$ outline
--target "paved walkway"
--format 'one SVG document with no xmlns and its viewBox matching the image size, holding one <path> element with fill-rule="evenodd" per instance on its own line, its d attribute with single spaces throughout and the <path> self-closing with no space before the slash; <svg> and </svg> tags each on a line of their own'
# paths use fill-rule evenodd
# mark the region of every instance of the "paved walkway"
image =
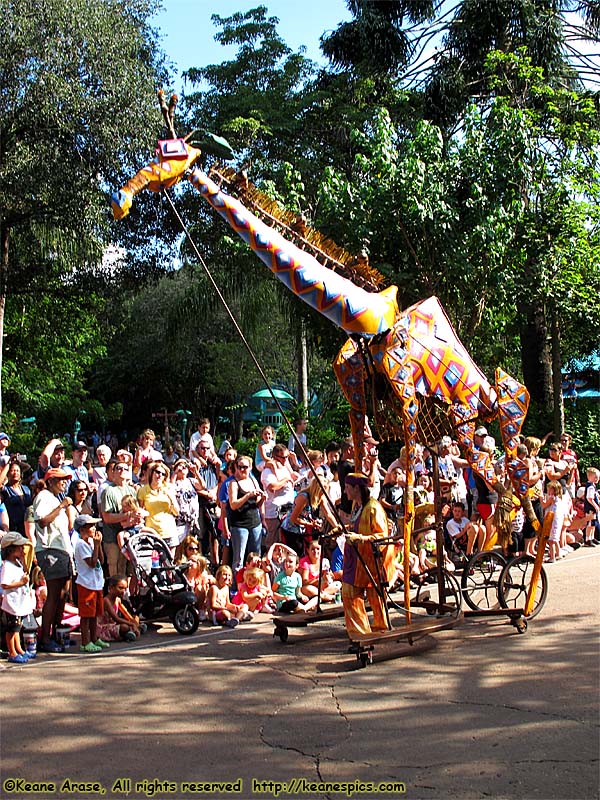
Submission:
<svg viewBox="0 0 600 800">
<path fill-rule="evenodd" d="M 135 645 L 120 644 L 97 656 L 42 656 L 26 667 L 9 666 L 0 673 L 3 692 L 0 735 L 2 768 L 0 797 L 57 798 L 74 797 L 141 798 L 241 797 L 394 798 L 404 783 L 406 798 L 595 798 L 599 797 L 598 646 L 600 548 L 578 551 L 557 564 L 545 565 L 551 582 L 546 608 L 522 636 L 502 618 L 468 620 L 459 628 L 437 634 L 404 658 L 380 660 L 364 670 L 357 669 L 340 620 L 291 633 L 287 646 L 273 638 L 270 619 L 228 630 L 203 628 L 193 637 L 180 637 L 167 623 Z M 397 654 L 405 645 L 378 649 L 380 657 Z M 210 780 L 232 784 L 218 788 L 200 785 Z M 38 782 L 28 792 L 25 781 Z"/>
</svg>

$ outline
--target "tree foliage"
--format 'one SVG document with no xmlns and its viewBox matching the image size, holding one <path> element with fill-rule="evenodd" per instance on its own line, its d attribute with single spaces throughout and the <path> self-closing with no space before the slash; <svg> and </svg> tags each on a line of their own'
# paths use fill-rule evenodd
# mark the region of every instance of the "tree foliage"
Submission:
<svg viewBox="0 0 600 800">
<path fill-rule="evenodd" d="M 108 242 L 106 189 L 130 172 L 141 150 L 146 150 L 151 140 L 151 120 L 155 120 L 154 90 L 164 75 L 154 33 L 147 22 L 154 6 L 142 0 L 124 0 L 108 3 L 103 0 L 75 0 L 67 5 L 53 0 L 41 3 L 28 0 L 0 4 L 0 24 L 4 40 L 0 55 L 0 210 L 1 257 L 0 276 L 0 335 L 2 330 L 6 298 L 9 291 L 44 291 L 49 299 L 61 302 L 70 273 L 99 265 L 104 245 Z M 18 363 L 8 364 L 9 371 L 19 373 Z"/>
<path fill-rule="evenodd" d="M 237 47 L 233 59 L 188 70 L 178 121 L 182 132 L 201 127 L 228 137 L 253 183 L 351 251 L 369 250 L 371 262 L 398 286 L 402 306 L 432 294 L 439 295 L 469 350 L 488 375 L 499 365 L 524 378 L 537 403 L 536 420 L 548 422 L 551 400 L 560 396 L 560 363 L 591 350 L 600 335 L 598 192 L 598 74 L 587 44 L 597 42 L 600 17 L 597 0 L 462 0 L 454 6 L 428 0 L 347 0 L 353 17 L 321 41 L 331 66 L 320 68 L 284 43 L 265 5 L 214 19 L 217 42 Z M 162 195 L 142 195 L 126 224 L 109 225 L 105 195 L 146 162 L 160 129 L 153 91 L 167 76 L 148 21 L 152 6 L 142 0 L 75 0 L 67 9 L 50 0 L 40 9 L 30 0 L 0 8 L 6 46 L 0 53 L 0 200 L 4 255 L 1 277 L 8 286 L 5 381 L 9 403 L 24 409 L 87 408 L 91 418 L 106 418 L 111 403 L 123 402 L 128 426 L 151 423 L 151 412 L 182 407 L 217 418 L 226 409 L 237 409 L 261 383 L 190 246 Z M 340 408 L 339 396 L 327 387 L 328 363 L 344 337 L 282 287 L 190 187 L 179 186 L 172 194 L 197 246 L 271 380 L 296 388 L 297 330 L 308 329 L 313 389 L 320 395 L 324 422 Z M 64 379 L 42 380 L 40 365 L 47 360 Z M 22 358 L 22 336 L 27 337 L 35 357 Z M 101 258 L 109 238 L 117 245 L 111 258 Z M 67 332 L 66 343 L 53 338 L 53 329 Z M 80 355 L 67 366 L 70 347 Z M 587 431 L 588 419 L 573 422 Z"/>
</svg>

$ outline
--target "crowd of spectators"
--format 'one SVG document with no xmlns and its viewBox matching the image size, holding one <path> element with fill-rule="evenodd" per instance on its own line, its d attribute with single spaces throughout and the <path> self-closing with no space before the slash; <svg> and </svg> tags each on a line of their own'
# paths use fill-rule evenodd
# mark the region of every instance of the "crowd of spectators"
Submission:
<svg viewBox="0 0 600 800">
<path fill-rule="evenodd" d="M 396 586 L 417 578 L 437 562 L 435 511 L 441 511 L 444 523 L 444 562 L 449 570 L 479 550 L 500 546 L 506 554 L 535 553 L 536 534 L 508 483 L 503 456 L 496 458 L 496 444 L 483 425 L 475 431 L 475 446 L 494 458 L 496 481 L 492 487 L 472 472 L 457 443 L 446 435 L 437 444 L 440 491 L 436 499 L 432 486 L 432 456 L 426 447 L 418 446 L 415 470 L 416 535 L 409 556 L 411 576 L 404 576 L 402 535 L 407 468 L 405 448 L 391 464 L 381 465 L 377 441 L 368 435 L 364 460 L 356 464 L 351 439 L 329 443 L 322 452 L 310 448 L 306 420 L 299 420 L 289 443 L 278 442 L 271 426 L 263 428 L 254 458 L 236 451 L 227 438 L 215 446 L 208 419 L 202 419 L 186 447 L 180 437 L 163 445 L 151 430 L 144 430 L 134 446 L 121 446 L 113 437 L 104 442 L 98 437 L 72 442 L 69 459 L 62 439 L 51 438 L 33 464 L 10 450 L 10 437 L 0 431 L 0 527 L 3 533 L 1 576 L 4 641 L 11 661 L 26 663 L 27 657 L 16 636 L 24 617 L 39 614 L 38 648 L 50 652 L 61 651 L 56 637 L 68 604 L 78 599 L 83 652 L 99 652 L 109 646 L 103 637 L 133 640 L 143 632 L 144 622 L 126 605 L 131 567 L 124 554 L 121 537 L 144 530 L 162 538 L 176 561 L 188 563 L 187 574 L 204 620 L 233 627 L 256 613 L 312 608 L 319 594 L 322 602 L 338 603 L 345 544 L 342 526 L 352 525 L 352 492 L 345 491 L 346 475 L 362 473 L 367 479 L 370 496 L 382 503 L 391 535 L 397 539 Z M 554 514 L 545 561 L 554 563 L 580 547 L 600 545 L 599 469 L 589 466 L 582 475 L 569 434 L 524 438 L 518 452 L 526 467 L 533 508 L 541 523 L 548 512 Z M 501 535 L 501 511 L 509 521 L 509 536 Z"/>
</svg>

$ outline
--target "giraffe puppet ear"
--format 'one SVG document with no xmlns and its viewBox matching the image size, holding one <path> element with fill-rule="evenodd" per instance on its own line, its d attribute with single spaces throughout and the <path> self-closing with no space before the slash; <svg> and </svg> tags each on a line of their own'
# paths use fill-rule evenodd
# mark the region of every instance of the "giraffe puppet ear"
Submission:
<svg viewBox="0 0 600 800">
<path fill-rule="evenodd" d="M 226 139 L 202 129 L 196 129 L 186 136 L 186 142 L 199 149 L 204 153 L 212 155 L 222 159 L 229 160 L 234 159 L 234 153 L 230 145 Z"/>
</svg>

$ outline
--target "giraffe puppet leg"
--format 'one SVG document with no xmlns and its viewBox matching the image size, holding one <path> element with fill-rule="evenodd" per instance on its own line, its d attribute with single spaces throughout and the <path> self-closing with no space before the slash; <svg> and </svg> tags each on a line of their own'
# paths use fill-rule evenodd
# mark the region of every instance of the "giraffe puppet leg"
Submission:
<svg viewBox="0 0 600 800">
<path fill-rule="evenodd" d="M 506 467 L 516 494 L 519 498 L 526 514 L 537 533 L 540 531 L 540 524 L 532 508 L 530 494 L 530 488 L 527 482 L 528 470 L 527 465 L 517 455 L 517 447 L 520 442 L 519 435 L 522 429 L 528 409 L 530 396 L 527 388 L 500 369 L 496 369 L 495 379 L 498 396 L 498 412 L 501 434 L 506 454 Z"/>
<path fill-rule="evenodd" d="M 333 367 L 338 382 L 350 406 L 349 418 L 354 445 L 355 463 L 358 469 L 364 457 L 365 424 L 367 417 L 365 383 L 367 379 L 367 372 L 357 344 L 349 338 L 339 352 L 334 362 Z"/>
<path fill-rule="evenodd" d="M 402 332 L 394 329 L 389 334 L 385 342 L 372 347 L 371 351 L 376 368 L 385 375 L 395 394 L 401 402 L 404 439 L 407 459 L 406 482 L 404 505 L 403 550 L 403 566 L 405 577 L 410 575 L 410 554 L 414 515 L 414 468 L 417 439 L 417 430 L 416 423 L 419 407 L 411 365 L 411 355 L 406 347 Z M 410 600 L 410 583 L 407 577 L 404 583 L 404 601 L 407 623 L 411 623 Z"/>
</svg>

